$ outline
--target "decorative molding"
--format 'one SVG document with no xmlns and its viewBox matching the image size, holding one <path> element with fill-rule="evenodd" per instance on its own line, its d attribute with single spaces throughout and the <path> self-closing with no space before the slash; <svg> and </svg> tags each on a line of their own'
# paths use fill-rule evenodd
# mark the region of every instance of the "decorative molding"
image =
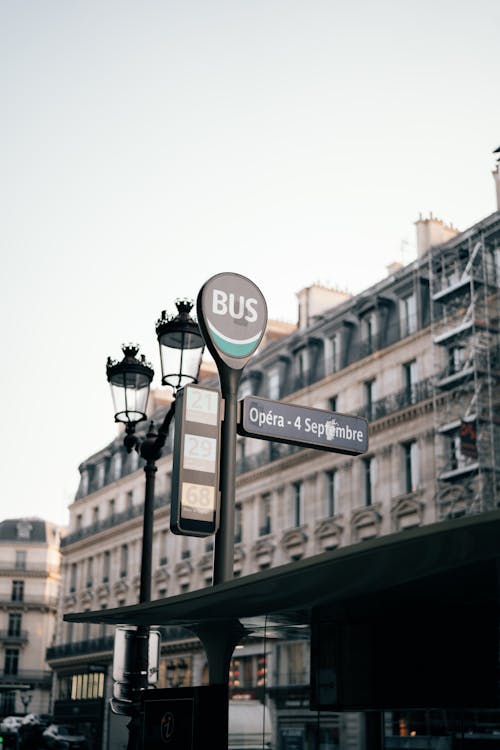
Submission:
<svg viewBox="0 0 500 750">
<path fill-rule="evenodd" d="M 116 581 L 113 586 L 113 592 L 115 596 L 118 596 L 122 594 L 126 594 L 129 588 L 129 585 L 126 580 L 122 579 Z"/>
<path fill-rule="evenodd" d="M 100 583 L 96 589 L 96 595 L 99 599 L 103 599 L 108 597 L 110 593 L 110 589 L 108 584 L 104 583 Z"/>
<path fill-rule="evenodd" d="M 183 560 L 176 564 L 175 569 L 175 576 L 178 578 L 185 578 L 190 576 L 193 570 L 191 562 L 188 560 Z"/>
<path fill-rule="evenodd" d="M 261 539 L 257 539 L 252 548 L 252 553 L 254 557 L 258 557 L 262 555 L 273 555 L 275 548 L 275 546 L 269 538 L 263 538 Z"/>
<path fill-rule="evenodd" d="M 161 566 L 155 571 L 154 575 L 154 579 L 156 583 L 161 583 L 169 581 L 170 575 L 166 567 L 167 566 Z"/>
<path fill-rule="evenodd" d="M 201 556 L 201 557 L 198 561 L 197 566 L 200 570 L 205 571 L 211 571 L 213 566 L 213 552 L 207 552 Z"/>
<path fill-rule="evenodd" d="M 336 536 L 341 537 L 343 531 L 343 527 L 333 518 L 327 518 L 319 521 L 316 526 L 314 532 L 315 538 L 322 539 L 326 537 Z"/>
<path fill-rule="evenodd" d="M 352 537 L 353 541 L 359 541 L 369 536 L 377 536 L 380 534 L 380 530 L 382 519 L 381 515 L 375 506 L 369 506 L 357 510 L 353 513 L 351 519 Z M 370 530 L 374 530 L 374 534 L 369 534 Z"/>
</svg>

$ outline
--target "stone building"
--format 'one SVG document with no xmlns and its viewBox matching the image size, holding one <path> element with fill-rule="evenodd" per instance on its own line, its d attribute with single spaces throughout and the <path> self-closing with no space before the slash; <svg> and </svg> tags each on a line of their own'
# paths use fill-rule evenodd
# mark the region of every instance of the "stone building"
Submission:
<svg viewBox="0 0 500 750">
<path fill-rule="evenodd" d="M 298 293 L 298 326 L 275 327 L 247 366 L 241 384 L 241 397 L 251 394 L 368 418 L 370 429 L 369 451 L 356 458 L 324 451 L 248 438 L 239 438 L 235 536 L 234 574 L 240 576 L 417 526 L 498 507 L 500 501 L 499 366 L 500 209 L 462 233 L 431 216 L 417 220 L 417 259 L 405 266 L 392 264 L 385 279 L 354 296 L 313 284 Z M 136 602 L 138 596 L 144 478 L 137 453 L 126 454 L 121 436 L 80 464 L 81 483 L 70 511 L 70 531 L 62 542 L 63 566 L 62 613 L 104 609 Z M 266 700 L 273 718 L 274 741 L 285 747 L 288 735 L 305 750 L 313 745 L 316 717 L 308 711 L 309 658 L 307 640 L 290 631 L 263 647 L 258 638 L 241 644 L 234 653 L 230 682 L 233 697 Z M 56 645 L 48 650 L 49 664 L 56 674 L 54 699 L 62 715 L 78 715 L 92 727 L 96 747 L 122 747 L 109 738 L 105 696 L 111 696 L 112 633 L 103 625 L 60 622 Z M 213 540 L 174 536 L 169 530 L 169 496 L 172 466 L 172 434 L 157 472 L 152 598 L 170 597 L 211 584 Z M 197 640 L 184 630 L 163 627 L 160 685 L 199 685 L 207 681 L 206 657 Z M 355 715 L 331 715 L 322 722 L 320 743 L 322 748 L 348 747 L 359 729 Z M 212 375 L 205 382 L 213 387 L 218 381 Z M 153 416 L 161 420 L 163 405 Z"/>
<path fill-rule="evenodd" d="M 46 662 L 46 648 L 51 644 L 55 631 L 60 585 L 60 527 L 37 518 L 18 518 L 0 521 L 0 650 L 0 716 L 30 712 L 49 712 L 51 699 L 52 673 Z"/>
</svg>

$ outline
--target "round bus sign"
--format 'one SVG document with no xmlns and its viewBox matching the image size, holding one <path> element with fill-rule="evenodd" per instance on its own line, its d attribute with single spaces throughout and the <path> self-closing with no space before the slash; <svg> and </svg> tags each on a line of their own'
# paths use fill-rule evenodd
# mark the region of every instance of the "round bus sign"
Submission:
<svg viewBox="0 0 500 750">
<path fill-rule="evenodd" d="M 235 273 L 222 273 L 214 276 L 205 283 L 198 294 L 197 305 L 198 320 L 208 348 L 217 362 L 221 361 L 233 369 L 241 370 L 257 348 L 263 336 L 267 322 L 267 305 L 259 288 L 250 279 Z"/>
</svg>

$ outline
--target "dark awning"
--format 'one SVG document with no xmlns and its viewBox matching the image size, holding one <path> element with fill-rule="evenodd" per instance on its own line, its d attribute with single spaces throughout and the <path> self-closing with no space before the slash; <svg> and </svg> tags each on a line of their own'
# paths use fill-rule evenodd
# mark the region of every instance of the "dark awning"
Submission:
<svg viewBox="0 0 500 750">
<path fill-rule="evenodd" d="M 312 609 L 326 607 L 330 612 L 341 611 L 346 602 L 354 603 L 373 602 L 379 594 L 384 599 L 389 592 L 414 591 L 415 604 L 429 596 L 442 596 L 448 589 L 451 597 L 459 596 L 461 575 L 470 581 L 471 571 L 478 569 L 478 563 L 495 562 L 500 555 L 500 510 L 441 522 L 360 543 L 188 593 L 150 602 L 111 609 L 67 614 L 63 617 L 66 621 L 138 625 L 179 625 L 187 627 L 215 624 L 219 621 L 238 620 L 251 630 L 266 619 L 277 623 L 302 624 L 310 623 Z M 498 597 L 495 587 L 490 596 Z"/>
</svg>

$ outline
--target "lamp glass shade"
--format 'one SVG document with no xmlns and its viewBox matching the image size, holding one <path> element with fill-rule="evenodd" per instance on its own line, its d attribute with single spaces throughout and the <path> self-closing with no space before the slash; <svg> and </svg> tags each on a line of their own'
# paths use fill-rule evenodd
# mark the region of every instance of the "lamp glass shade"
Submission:
<svg viewBox="0 0 500 750">
<path fill-rule="evenodd" d="M 133 346 L 123 347 L 124 359 L 120 362 L 114 362 L 108 359 L 107 370 L 107 377 L 110 384 L 115 414 L 115 421 L 132 424 L 145 420 L 151 380 L 154 374 L 152 369 L 145 361 L 143 357 L 139 360 L 135 356 L 139 350 Z"/>
<path fill-rule="evenodd" d="M 191 303 L 184 301 L 177 302 L 178 315 L 169 320 L 164 312 L 158 322 L 156 328 L 160 351 L 162 374 L 162 384 L 171 387 L 174 392 L 188 384 L 197 382 L 204 348 L 205 344 L 196 321 L 192 319 L 189 313 L 192 307 Z"/>
<path fill-rule="evenodd" d="M 144 383 L 143 379 L 140 375 L 123 373 L 122 382 L 110 382 L 111 390 L 114 406 L 116 421 L 134 423 L 145 420 L 150 387 L 148 382 Z"/>
</svg>

